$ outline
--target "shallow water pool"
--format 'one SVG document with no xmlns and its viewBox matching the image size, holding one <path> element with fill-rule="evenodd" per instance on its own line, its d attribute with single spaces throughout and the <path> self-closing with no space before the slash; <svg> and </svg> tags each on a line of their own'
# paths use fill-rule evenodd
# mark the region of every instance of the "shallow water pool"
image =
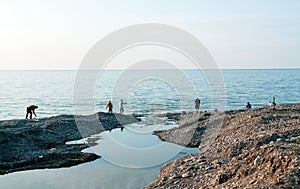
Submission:
<svg viewBox="0 0 300 189">
<path fill-rule="evenodd" d="M 198 148 L 185 148 L 181 146 L 165 142 L 160 141 L 157 136 L 152 134 L 152 130 L 166 129 L 176 126 L 175 122 L 170 121 L 165 118 L 162 119 L 158 118 L 143 118 L 142 123 L 127 125 L 123 130 L 119 129 L 112 130 L 111 132 L 107 131 L 91 137 L 99 139 L 98 145 L 84 150 L 98 154 L 103 157 L 95 161 L 68 168 L 35 170 L 17 172 L 6 175 L 0 176 L 0 184 L 1 188 L 21 188 L 25 189 L 56 188 L 91 188 L 112 189 L 127 188 L 129 189 L 140 188 L 150 183 L 158 176 L 161 166 L 167 162 L 177 158 L 182 157 L 188 154 L 198 152 Z M 76 143 L 85 142 L 85 140 L 73 141 L 69 143 Z"/>
</svg>

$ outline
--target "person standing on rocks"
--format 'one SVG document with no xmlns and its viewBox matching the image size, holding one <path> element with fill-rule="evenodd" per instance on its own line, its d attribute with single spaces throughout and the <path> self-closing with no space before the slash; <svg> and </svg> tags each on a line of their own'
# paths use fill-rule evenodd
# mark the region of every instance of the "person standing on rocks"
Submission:
<svg viewBox="0 0 300 189">
<path fill-rule="evenodd" d="M 39 108 L 37 107 L 39 106 L 32 105 L 30 107 L 29 105 L 26 109 L 27 114 L 26 112 L 26 118 L 24 119 L 27 119 L 29 114 L 30 114 L 30 119 L 32 119 L 32 115 L 33 113 L 36 119 L 37 116 L 35 112 L 35 109 Z"/>
<path fill-rule="evenodd" d="M 124 104 L 128 104 L 122 101 L 124 100 L 122 98 L 119 103 L 119 107 L 121 115 L 124 111 Z"/>
<path fill-rule="evenodd" d="M 108 109 L 108 112 L 111 113 L 112 113 L 113 105 L 111 101 L 112 100 L 109 100 L 106 106 L 106 109 Z"/>
<path fill-rule="evenodd" d="M 196 113 L 198 113 L 200 108 L 200 99 L 197 97 L 195 100 L 195 105 Z"/>
<path fill-rule="evenodd" d="M 249 109 L 251 108 L 251 106 L 250 102 L 247 102 L 246 108 Z"/>
<path fill-rule="evenodd" d="M 273 104 L 273 109 L 275 109 L 276 104 L 275 100 L 275 96 L 273 97 L 272 106 Z"/>
</svg>

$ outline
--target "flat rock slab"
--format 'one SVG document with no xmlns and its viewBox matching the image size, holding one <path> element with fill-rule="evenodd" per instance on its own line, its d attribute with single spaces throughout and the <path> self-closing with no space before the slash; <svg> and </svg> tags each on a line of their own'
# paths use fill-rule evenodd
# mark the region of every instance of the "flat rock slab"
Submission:
<svg viewBox="0 0 300 189">
<path fill-rule="evenodd" d="M 132 115 L 114 114 L 100 112 L 95 114 L 85 116 L 63 115 L 35 120 L 8 120 L 0 121 L 0 174 L 5 174 L 16 171 L 40 168 L 50 168 L 67 167 L 94 160 L 101 157 L 94 154 L 80 152 L 85 148 L 90 147 L 87 144 L 69 145 L 64 144 L 68 141 L 78 140 L 91 135 L 100 133 L 106 130 L 110 130 L 123 127 L 126 124 L 134 123 L 140 121 Z"/>
</svg>

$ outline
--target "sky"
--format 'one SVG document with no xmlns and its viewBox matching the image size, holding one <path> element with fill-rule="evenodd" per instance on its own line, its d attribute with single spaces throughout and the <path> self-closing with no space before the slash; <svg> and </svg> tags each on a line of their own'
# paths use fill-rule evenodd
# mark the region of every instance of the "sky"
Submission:
<svg viewBox="0 0 300 189">
<path fill-rule="evenodd" d="M 300 0 L 253 0 L 249 1 L 243 0 L 190 0 L 186 1 L 180 0 L 129 0 L 125 1 L 109 0 L 15 0 L 6 1 L 0 0 L 0 70 L 47 69 L 78 69 L 87 52 L 102 38 L 119 29 L 132 25 L 146 23 L 158 23 L 171 25 L 186 31 L 199 39 L 212 55 L 219 68 L 225 69 L 282 68 L 300 68 Z M 110 65 L 111 69 L 120 69 L 118 65 Z M 131 57 L 135 53 L 129 53 Z"/>
</svg>

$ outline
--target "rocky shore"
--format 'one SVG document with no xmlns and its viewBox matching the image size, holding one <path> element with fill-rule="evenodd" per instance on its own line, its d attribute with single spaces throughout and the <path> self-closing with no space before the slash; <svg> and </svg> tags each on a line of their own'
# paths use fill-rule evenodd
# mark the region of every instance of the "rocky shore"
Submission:
<svg viewBox="0 0 300 189">
<path fill-rule="evenodd" d="M 139 121 L 134 115 L 110 114 L 100 112 L 92 115 L 83 116 L 65 115 L 57 116 L 35 120 L 10 120 L 0 121 L 0 175 L 23 170 L 47 168 L 69 167 L 100 158 L 100 156 L 90 153 L 83 153 L 82 150 L 94 144 L 93 140 L 88 144 L 66 144 L 67 141 L 78 140 L 87 137 L 91 135 L 100 133 L 104 131 L 122 127 L 126 124 L 137 122 Z"/>
<path fill-rule="evenodd" d="M 199 153 L 186 156 L 171 162 L 163 166 L 159 175 L 156 180 L 145 188 L 181 188 L 269 188 L 300 188 L 300 166 L 299 162 L 300 146 L 300 104 L 278 105 L 275 109 L 269 107 L 265 107 L 246 110 L 236 110 L 221 112 L 207 112 L 199 114 L 190 114 L 177 116 L 179 126 L 170 130 L 154 132 L 162 140 L 190 147 L 199 147 Z"/>
</svg>

